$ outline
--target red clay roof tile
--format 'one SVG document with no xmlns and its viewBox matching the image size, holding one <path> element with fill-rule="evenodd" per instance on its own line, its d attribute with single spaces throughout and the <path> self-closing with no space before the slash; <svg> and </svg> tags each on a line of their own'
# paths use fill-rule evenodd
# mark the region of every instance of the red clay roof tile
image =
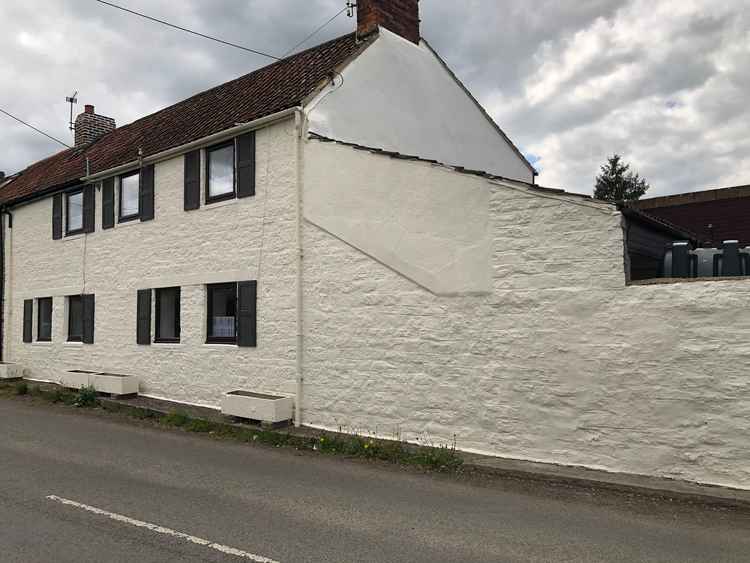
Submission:
<svg viewBox="0 0 750 563">
<path fill-rule="evenodd" d="M 249 122 L 300 105 L 340 65 L 362 48 L 353 33 L 294 55 L 219 86 L 206 91 L 115 130 L 86 147 L 68 149 L 31 165 L 0 190 L 0 204 L 7 204 L 72 184 L 86 174 L 86 156 L 89 160 L 91 174 L 101 172 L 137 160 L 139 147 L 146 157 L 208 136 L 233 127 L 238 123 Z"/>
</svg>

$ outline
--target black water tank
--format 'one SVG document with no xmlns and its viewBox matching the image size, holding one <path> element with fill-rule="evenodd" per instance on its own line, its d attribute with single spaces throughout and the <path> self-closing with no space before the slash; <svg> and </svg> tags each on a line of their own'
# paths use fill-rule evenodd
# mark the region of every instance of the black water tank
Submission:
<svg viewBox="0 0 750 563">
<path fill-rule="evenodd" d="M 693 252 L 688 241 L 675 241 L 666 246 L 661 269 L 663 278 L 678 278 L 695 277 L 697 268 L 697 259 Z"/>
<path fill-rule="evenodd" d="M 735 240 L 728 240 L 723 242 L 721 254 L 717 254 L 714 258 L 714 276 L 721 277 L 743 276 L 746 272 L 746 259 L 740 252 L 739 245 L 739 241 Z"/>
</svg>

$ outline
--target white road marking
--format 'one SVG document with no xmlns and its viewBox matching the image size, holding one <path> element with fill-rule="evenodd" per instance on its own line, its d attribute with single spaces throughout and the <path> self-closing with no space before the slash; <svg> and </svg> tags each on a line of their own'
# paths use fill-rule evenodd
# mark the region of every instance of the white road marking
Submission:
<svg viewBox="0 0 750 563">
<path fill-rule="evenodd" d="M 47 499 L 66 505 L 74 507 L 99 515 L 105 516 L 115 521 L 150 530 L 154 532 L 178 538 L 194 544 L 210 548 L 223 553 L 243 558 L 259 563 L 278 563 L 280 562 L 261 556 L 250 553 L 228 546 L 216 543 L 184 533 L 180 532 L 158 525 L 138 520 L 81 503 L 53 495 L 47 495 Z"/>
</svg>

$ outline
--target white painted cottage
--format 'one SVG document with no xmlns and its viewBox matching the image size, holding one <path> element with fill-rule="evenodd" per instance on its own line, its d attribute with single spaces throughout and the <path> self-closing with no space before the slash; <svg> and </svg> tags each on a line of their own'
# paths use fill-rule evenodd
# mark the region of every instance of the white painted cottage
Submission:
<svg viewBox="0 0 750 563">
<path fill-rule="evenodd" d="M 655 237 L 675 238 L 670 228 L 637 216 L 625 217 L 611 205 L 534 185 L 534 169 L 420 36 L 417 0 L 359 0 L 358 32 L 302 52 L 120 128 L 89 106 L 79 118 L 75 146 L 29 167 L 2 187 L 2 358 L 22 365 L 28 378 L 56 381 L 62 370 L 78 369 L 138 375 L 142 394 L 216 407 L 224 393 L 238 389 L 294 397 L 296 423 L 322 428 L 347 429 L 442 443 L 456 440 L 460 449 L 502 456 L 664 476 L 750 488 L 750 395 L 748 391 L 750 287 L 745 280 L 661 285 L 629 284 L 628 236 L 645 225 Z"/>
</svg>

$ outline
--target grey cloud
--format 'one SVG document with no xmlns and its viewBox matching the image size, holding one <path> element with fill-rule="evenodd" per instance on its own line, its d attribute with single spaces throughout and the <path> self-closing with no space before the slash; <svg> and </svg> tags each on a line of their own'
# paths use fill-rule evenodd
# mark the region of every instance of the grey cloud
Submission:
<svg viewBox="0 0 750 563">
<path fill-rule="evenodd" d="M 750 84 L 750 53 L 746 39 L 750 26 L 741 0 L 727 0 L 719 10 L 714 2 L 704 0 L 687 17 L 679 0 L 545 0 L 533 3 L 520 0 L 469 0 L 462 2 L 422 0 L 423 33 L 521 149 L 540 157 L 541 182 L 589 192 L 600 164 L 614 151 L 623 153 L 652 184 L 654 194 L 711 187 L 721 180 L 741 182 L 741 172 L 750 168 L 744 136 L 750 115 L 745 102 Z M 0 5 L 0 105 L 68 141 L 66 96 L 78 89 L 81 104 L 92 103 L 122 124 L 266 64 L 271 61 L 176 31 L 89 1 L 41 0 L 34 2 L 5 2 Z M 344 5 L 344 0 L 185 0 L 179 3 L 149 0 L 121 0 L 128 7 L 279 56 Z M 632 20 L 633 42 L 614 46 L 614 37 L 601 35 L 602 48 L 556 86 L 556 93 L 534 104 L 527 96 L 542 66 L 554 70 L 570 42 L 600 25 Z M 59 149 L 55 144 L 0 116 L 0 170 L 14 171 Z M 575 96 L 576 89 L 625 68 L 633 70 L 630 79 L 594 98 Z M 353 30 L 355 22 L 342 16 L 305 47 Z M 648 17 L 660 7 L 666 15 L 660 19 Z"/>
</svg>

